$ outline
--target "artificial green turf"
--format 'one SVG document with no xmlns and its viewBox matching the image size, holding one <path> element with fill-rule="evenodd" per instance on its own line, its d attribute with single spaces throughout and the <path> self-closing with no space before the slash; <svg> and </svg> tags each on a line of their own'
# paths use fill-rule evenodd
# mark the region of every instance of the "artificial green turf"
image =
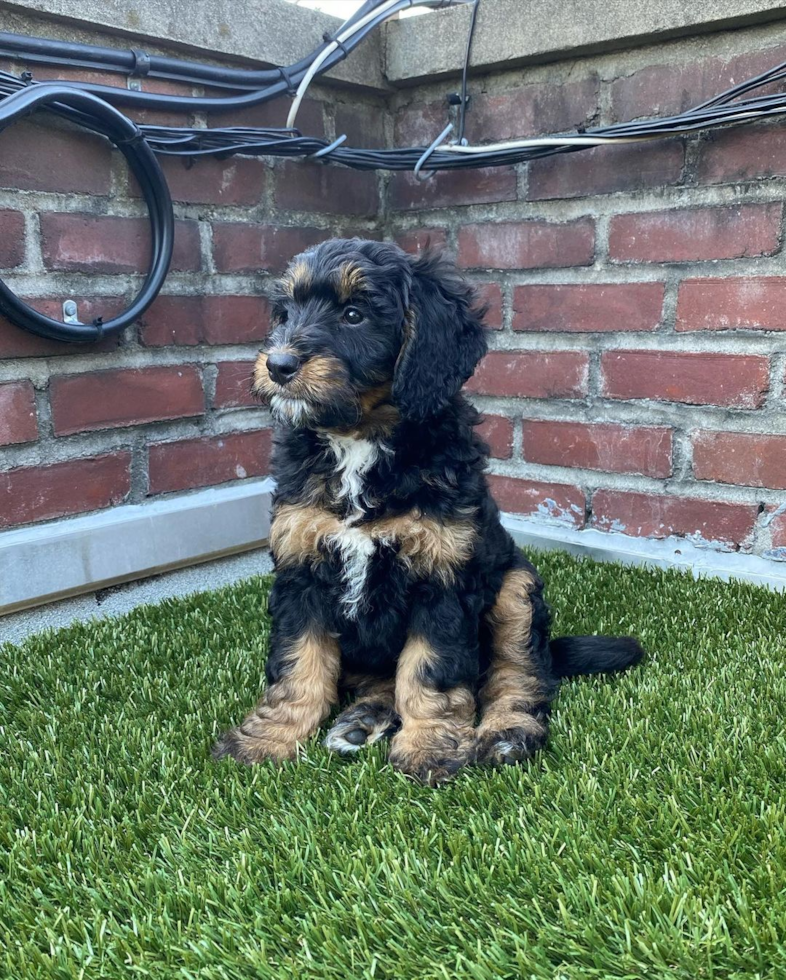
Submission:
<svg viewBox="0 0 786 980">
<path fill-rule="evenodd" d="M 270 581 L 254 580 L 222 591 L 139 609 L 122 619 L 77 626 L 0 649 L 4 665 L 0 682 L 0 975 L 4 978 L 236 978 L 478 980 L 517 978 L 729 978 L 786 976 L 785 600 L 760 589 L 585 562 L 552 553 L 539 558 L 557 616 L 557 632 L 634 632 L 651 652 L 643 664 L 624 676 L 566 682 L 557 703 L 550 748 L 529 766 L 467 772 L 439 792 L 415 785 L 386 766 L 380 746 L 349 763 L 331 755 L 314 740 L 296 764 L 248 769 L 209 760 L 213 736 L 243 715 L 260 689 L 268 632 L 264 601 Z"/>
</svg>

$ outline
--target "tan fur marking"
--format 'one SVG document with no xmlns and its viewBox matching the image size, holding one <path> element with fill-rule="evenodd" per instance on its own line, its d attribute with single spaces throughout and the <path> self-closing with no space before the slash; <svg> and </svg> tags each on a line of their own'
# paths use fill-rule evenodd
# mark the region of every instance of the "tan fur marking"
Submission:
<svg viewBox="0 0 786 980">
<path fill-rule="evenodd" d="M 267 759 L 282 760 L 294 757 L 299 744 L 315 731 L 338 699 L 337 684 L 340 666 L 340 653 L 338 641 L 325 633 L 307 632 L 294 643 L 286 658 L 290 666 L 281 679 L 270 687 L 256 707 L 230 735 L 234 748 L 233 755 L 246 763 L 257 762 Z"/>
<path fill-rule="evenodd" d="M 280 280 L 280 284 L 285 293 L 293 299 L 296 291 L 306 292 L 310 287 L 312 282 L 311 270 L 305 262 L 298 262 L 292 266 Z"/>
<path fill-rule="evenodd" d="M 275 350 L 260 352 L 255 362 L 253 392 L 267 401 L 274 395 L 303 400 L 310 403 L 317 403 L 347 387 L 346 369 L 339 359 L 328 355 L 309 358 L 303 363 L 295 377 L 283 387 L 271 380 L 267 367 L 268 356 L 273 353 L 286 353 L 299 356 L 297 351 L 290 347 L 282 347 Z"/>
<path fill-rule="evenodd" d="M 473 726 L 476 708 L 475 699 L 471 690 L 463 686 L 444 692 L 437 691 L 427 683 L 427 672 L 438 656 L 430 645 L 423 637 L 413 636 L 408 639 L 399 659 L 396 676 L 396 709 L 402 720 L 402 730 L 392 739 L 390 761 L 398 769 L 432 785 L 436 785 L 448 779 L 458 768 L 469 760 L 473 737 Z"/>
<path fill-rule="evenodd" d="M 341 267 L 338 273 L 337 282 L 337 292 L 338 298 L 341 303 L 347 303 L 355 293 L 362 292 L 365 288 L 365 278 L 362 268 L 351 262 L 346 262 Z"/>
<path fill-rule="evenodd" d="M 544 735 L 545 727 L 533 716 L 515 707 L 523 702 L 534 704 L 544 701 L 544 694 L 531 660 L 530 652 L 532 617 L 531 589 L 536 585 L 532 575 L 524 569 L 515 569 L 507 573 L 488 619 L 493 635 L 493 653 L 487 679 L 479 694 L 483 717 L 477 731 L 479 739 L 489 733 L 514 728 L 522 728 L 534 735 Z"/>
<path fill-rule="evenodd" d="M 402 346 L 397 357 L 394 369 L 394 378 L 407 356 L 409 348 L 416 335 L 417 329 L 417 324 L 414 310 L 408 309 L 405 313 L 404 318 Z"/>
<path fill-rule="evenodd" d="M 400 420 L 400 414 L 397 407 L 391 402 L 392 381 L 363 392 L 359 398 L 361 417 L 360 422 L 350 429 L 337 430 L 342 434 L 353 435 L 357 438 L 380 441 L 389 438 Z"/>
<path fill-rule="evenodd" d="M 343 526 L 337 516 L 322 508 L 315 506 L 304 506 L 293 504 L 283 504 L 277 508 L 270 528 L 270 546 L 276 561 L 283 566 L 318 561 L 321 557 L 321 551 L 330 535 L 339 533 Z"/>
<path fill-rule="evenodd" d="M 342 687 L 351 691 L 356 699 L 356 703 L 364 701 L 381 701 L 394 706 L 395 700 L 395 690 L 396 682 L 394 677 L 382 678 L 371 675 L 354 674 L 342 677 L 341 683 Z"/>
<path fill-rule="evenodd" d="M 423 577 L 436 576 L 445 584 L 449 584 L 454 580 L 456 571 L 469 559 L 477 534 L 477 529 L 471 521 L 438 521 L 413 511 L 400 516 L 385 518 L 373 524 L 373 536 L 379 540 L 397 542 L 399 546 L 399 557 L 415 575 Z"/>
<path fill-rule="evenodd" d="M 469 559 L 477 533 L 475 525 L 469 521 L 451 521 L 439 522 L 413 511 L 407 514 L 353 526 L 355 530 L 366 534 L 375 541 L 399 546 L 398 557 L 416 576 L 427 578 L 433 576 L 448 584 L 454 580 L 456 571 Z M 284 504 L 277 509 L 272 522 L 270 536 L 271 548 L 278 562 L 283 565 L 320 561 L 331 536 L 345 530 L 345 525 L 337 516 L 319 506 Z"/>
<path fill-rule="evenodd" d="M 319 402 L 323 396 L 334 394 L 336 390 L 344 388 L 347 382 L 345 367 L 339 359 L 332 356 L 324 355 L 312 357 L 305 361 L 297 375 L 287 387 L 294 397 L 301 397 Z"/>
</svg>

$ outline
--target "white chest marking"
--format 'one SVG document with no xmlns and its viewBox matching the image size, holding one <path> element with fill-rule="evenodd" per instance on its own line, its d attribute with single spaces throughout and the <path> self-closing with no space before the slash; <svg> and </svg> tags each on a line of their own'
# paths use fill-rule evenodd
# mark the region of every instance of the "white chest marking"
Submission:
<svg viewBox="0 0 786 980">
<path fill-rule="evenodd" d="M 354 510 L 362 513 L 361 500 L 365 487 L 364 478 L 377 460 L 379 453 L 379 444 L 363 439 L 357 439 L 347 436 L 328 434 L 327 439 L 336 459 L 336 468 L 340 478 L 339 497 L 348 499 Z"/>
<path fill-rule="evenodd" d="M 343 575 L 345 582 L 345 591 L 342 597 L 342 603 L 349 618 L 355 618 L 361 605 L 370 565 L 376 546 L 370 535 L 352 525 L 363 514 L 362 499 L 365 488 L 364 478 L 379 457 L 379 444 L 364 439 L 328 434 L 327 439 L 336 459 L 336 466 L 340 481 L 338 496 L 348 500 L 354 512 L 344 523 L 343 529 L 330 537 L 331 543 L 340 551 L 343 561 Z"/>
</svg>

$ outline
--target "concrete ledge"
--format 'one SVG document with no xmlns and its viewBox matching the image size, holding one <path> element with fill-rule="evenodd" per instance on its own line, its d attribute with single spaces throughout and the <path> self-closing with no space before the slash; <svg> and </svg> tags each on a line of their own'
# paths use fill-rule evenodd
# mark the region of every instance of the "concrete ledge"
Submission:
<svg viewBox="0 0 786 980">
<path fill-rule="evenodd" d="M 172 50 L 176 56 L 212 61 L 224 56 L 257 68 L 292 64 L 320 45 L 324 31 L 332 32 L 342 20 L 324 13 L 278 0 L 190 0 L 185 4 L 179 0 L 1 0 L 0 12 L 32 15 L 75 27 L 80 31 L 106 31 L 119 34 L 116 47 L 136 45 L 143 41 Z M 386 88 L 382 73 L 381 36 L 377 31 L 329 74 L 329 79 L 377 90 Z M 41 24 L 29 30 L 43 33 L 47 25 Z M 57 36 L 68 36 L 60 29 Z"/>
<path fill-rule="evenodd" d="M 233 61 L 260 68 L 293 63 L 318 45 L 324 31 L 333 31 L 339 22 L 337 17 L 280 0 L 190 0 L 187 18 L 178 0 L 0 0 L 0 14 L 6 13 L 10 30 L 38 32 L 89 40 L 90 33 L 117 35 L 117 45 L 146 44 L 199 59 Z M 557 0 L 548 4 L 525 0 L 482 0 L 472 52 L 472 68 L 480 72 L 557 60 L 786 18 L 786 0 L 706 0 L 702 4 L 673 0 L 647 3 L 642 0 Z M 372 35 L 326 78 L 333 82 L 380 92 L 389 91 L 390 85 L 404 86 L 461 74 L 471 7 L 464 5 L 423 16 L 392 21 Z"/>
<path fill-rule="evenodd" d="M 265 480 L 233 487 L 205 490 L 186 496 L 145 504 L 124 506 L 93 515 L 0 534 L 0 616 L 41 604 L 261 547 L 267 542 L 273 481 Z"/>
<path fill-rule="evenodd" d="M 580 530 L 566 527 L 550 526 L 512 514 L 502 514 L 503 523 L 519 546 L 562 551 L 603 561 L 612 561 L 630 565 L 680 570 L 691 574 L 696 578 L 705 577 L 749 582 L 778 591 L 786 590 L 786 564 L 779 564 L 757 556 L 720 552 L 699 547 L 684 538 L 673 537 L 662 540 L 635 538 L 615 532 L 603 532 L 592 529 Z"/>
<path fill-rule="evenodd" d="M 521 0 L 481 0 L 470 63 L 477 72 L 511 68 L 661 41 L 689 34 L 693 35 L 786 18 L 786 3 L 767 0 L 706 0 L 702 3 L 668 0 L 650 3 L 645 0 L 555 0 L 549 3 Z M 459 74 L 464 59 L 470 8 L 461 7 L 435 12 L 430 16 L 393 21 L 385 27 L 386 76 L 391 85 L 402 86 Z"/>
<path fill-rule="evenodd" d="M 156 605 L 170 598 L 180 598 L 222 588 L 255 576 L 272 573 L 272 559 L 267 549 L 259 549 L 134 581 L 10 614 L 0 619 L 0 649 L 3 643 L 21 644 L 29 637 L 47 630 L 64 628 L 74 623 L 113 618 L 123 615 L 142 605 Z"/>
</svg>

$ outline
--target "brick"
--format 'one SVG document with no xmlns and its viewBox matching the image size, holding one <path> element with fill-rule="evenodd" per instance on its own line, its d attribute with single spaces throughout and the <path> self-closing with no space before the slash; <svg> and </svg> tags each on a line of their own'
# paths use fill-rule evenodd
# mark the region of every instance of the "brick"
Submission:
<svg viewBox="0 0 786 980">
<path fill-rule="evenodd" d="M 503 300 L 500 284 L 493 283 L 473 283 L 473 287 L 477 296 L 480 305 L 488 307 L 484 322 L 486 327 L 493 330 L 501 330 L 503 325 Z"/>
<path fill-rule="evenodd" d="M 194 85 L 189 82 L 185 82 L 156 78 L 150 76 L 140 79 L 141 91 L 157 94 L 171 95 L 189 97 L 193 95 L 194 91 Z"/>
<path fill-rule="evenodd" d="M 213 230 L 213 254 L 216 267 L 219 272 L 252 272 L 264 270 L 280 274 L 294 256 L 314 245 L 329 238 L 330 232 L 323 229 L 304 227 L 292 227 L 248 224 L 239 222 L 214 223 Z"/>
<path fill-rule="evenodd" d="M 700 278 L 684 280 L 679 288 L 675 328 L 678 332 L 709 330 L 760 330 L 781 331 L 786 329 L 786 277 L 737 277 L 725 279 Z"/>
<path fill-rule="evenodd" d="M 77 132 L 66 131 L 54 125 L 44 126 L 28 122 L 23 122 L 6 131 L 0 139 L 0 187 L 25 190 L 34 190 L 62 193 L 83 193 L 95 196 L 108 194 L 110 189 L 111 146 L 108 142 L 83 131 Z"/>
<path fill-rule="evenodd" d="M 38 429 L 34 390 L 30 381 L 24 381 L 0 384 L 0 445 L 16 444 L 34 441 L 38 438 Z"/>
<path fill-rule="evenodd" d="M 491 458 L 506 459 L 512 457 L 513 435 L 513 425 L 510 419 L 496 415 L 483 415 L 481 424 L 478 428 L 478 432 L 482 439 L 489 445 Z"/>
<path fill-rule="evenodd" d="M 544 221 L 512 222 L 464 225 L 459 231 L 458 264 L 464 268 L 518 269 L 581 266 L 591 265 L 594 258 L 595 230 L 593 221 L 587 217 L 578 220 L 564 223 L 552 223 Z"/>
<path fill-rule="evenodd" d="M 786 560 L 786 514 L 782 513 L 777 513 L 778 508 L 769 507 L 767 510 L 768 525 L 770 529 L 770 544 L 773 549 L 778 549 L 777 553 L 769 553 L 765 556 L 776 558 L 779 560 Z"/>
<path fill-rule="evenodd" d="M 425 228 L 417 227 L 397 234 L 395 238 L 396 243 L 405 251 L 416 254 L 428 248 L 441 251 L 445 250 L 447 246 L 447 233 L 445 228 Z"/>
<path fill-rule="evenodd" d="M 120 335 L 114 334 L 97 343 L 80 344 L 53 341 L 39 337 L 19 328 L 4 317 L 0 316 L 0 358 L 21 357 L 42 357 L 83 354 L 87 351 L 91 353 L 101 353 L 117 349 Z M 89 322 L 95 317 L 101 315 L 106 321 L 120 312 L 124 302 L 113 297 L 99 298 L 83 298 L 79 296 L 78 301 L 78 316 L 82 322 Z M 22 297 L 29 305 L 50 317 L 62 321 L 62 298 L 57 299 Z"/>
<path fill-rule="evenodd" d="M 700 144 L 700 154 L 698 166 L 698 177 L 701 182 L 708 183 L 736 182 L 755 179 L 786 176 L 786 131 L 781 126 L 773 127 L 756 126 L 752 131 L 749 127 L 722 130 Z"/>
<path fill-rule="evenodd" d="M 0 268 L 12 268 L 21 264 L 25 257 L 25 241 L 24 218 L 21 212 L 9 210 L 0 210 Z"/>
<path fill-rule="evenodd" d="M 514 289 L 512 329 L 516 331 L 592 333 L 654 331 L 660 322 L 665 288 L 663 282 L 643 283 L 599 283 L 532 285 L 519 286 Z"/>
<path fill-rule="evenodd" d="M 259 105 L 241 109 L 235 109 L 229 112 L 211 112 L 208 117 L 208 127 L 223 127 L 284 128 L 291 105 L 289 99 L 279 98 Z M 296 127 L 305 135 L 320 138 L 325 137 L 325 130 L 323 114 L 323 104 L 316 100 L 306 99 L 301 103 L 296 120 Z M 217 90 L 213 96 L 224 97 L 228 96 L 226 90 Z"/>
<path fill-rule="evenodd" d="M 643 68 L 629 76 L 615 80 L 611 86 L 612 121 L 626 121 L 637 118 L 669 115 L 681 112 L 719 94 L 726 89 L 781 62 L 786 59 L 786 49 L 782 46 L 736 56 L 726 61 L 715 58 L 694 58 L 686 65 L 654 65 Z M 782 90 L 782 86 L 767 86 L 753 94 Z"/>
<path fill-rule="evenodd" d="M 683 352 L 679 351 L 643 350 L 639 351 L 606 351 L 601 354 L 602 393 L 607 397 L 622 399 L 651 399 L 701 405 L 715 405 L 739 408 L 754 409 L 762 405 L 769 387 L 769 360 L 766 356 Z"/>
<path fill-rule="evenodd" d="M 244 361 L 228 361 L 219 363 L 213 404 L 214 408 L 231 408 L 253 406 L 259 406 L 259 400 L 252 395 L 251 388 L 254 364 L 252 360 Z"/>
<path fill-rule="evenodd" d="M 234 480 L 263 475 L 268 472 L 272 430 L 264 429 L 255 431 L 203 438 L 198 438 L 152 445 L 149 451 L 149 494 L 156 494 L 219 484 Z"/>
<path fill-rule="evenodd" d="M 174 366 L 111 370 L 51 378 L 50 397 L 55 435 L 60 436 L 91 430 L 132 426 L 156 421 L 202 415 L 204 410 L 204 398 L 200 374 L 192 364 Z"/>
<path fill-rule="evenodd" d="M 628 426 L 610 423 L 589 424 L 580 422 L 541 420 L 523 420 L 522 457 L 529 462 L 556 466 L 577 467 L 610 472 L 639 474 L 659 478 L 666 478 L 672 474 L 672 429 L 659 426 Z"/>
<path fill-rule="evenodd" d="M 139 125 L 159 126 L 173 128 L 185 126 L 193 123 L 193 115 L 187 112 L 180 112 L 176 110 L 134 108 L 130 107 L 123 107 L 126 115 Z"/>
<path fill-rule="evenodd" d="M 347 135 L 346 145 L 351 147 L 380 148 L 385 146 L 386 142 L 384 121 L 388 112 L 383 105 L 374 105 L 359 103 L 337 103 L 334 110 L 335 114 L 335 131 L 337 136 L 342 135 Z"/>
<path fill-rule="evenodd" d="M 377 175 L 370 171 L 360 171 L 312 162 L 286 161 L 275 169 L 274 203 L 277 208 L 333 214 L 364 216 L 376 216 L 379 202 Z"/>
<path fill-rule="evenodd" d="M 141 320 L 140 339 L 145 346 L 154 347 L 173 345 L 191 346 L 203 343 L 214 345 L 251 343 L 263 340 L 269 331 L 269 304 L 263 296 L 202 295 L 198 296 L 159 296 Z"/>
<path fill-rule="evenodd" d="M 19 63 L 32 73 L 36 81 L 56 80 L 84 82 L 96 85 L 105 85 L 122 88 L 127 88 L 127 77 L 125 73 L 81 68 L 74 68 L 63 65 L 47 65 L 37 62 L 25 62 L 24 58 L 20 58 Z"/>
<path fill-rule="evenodd" d="M 209 157 L 189 158 L 192 164 L 188 167 L 182 158 L 164 156 L 160 158 L 173 200 L 177 202 L 237 206 L 244 205 L 253 206 L 260 202 L 266 185 L 267 169 L 261 159 L 235 156 L 221 160 Z M 141 192 L 136 181 L 132 181 L 131 196 L 142 197 Z"/>
<path fill-rule="evenodd" d="M 612 216 L 609 235 L 609 254 L 613 260 L 631 262 L 678 262 L 749 257 L 774 254 L 779 249 L 783 207 L 780 203 L 774 204 L 675 210 Z"/>
<path fill-rule="evenodd" d="M 490 474 L 488 481 L 492 493 L 501 511 L 524 515 L 536 515 L 548 521 L 568 524 L 581 528 L 585 522 L 585 495 L 579 487 L 526 480 Z"/>
<path fill-rule="evenodd" d="M 758 507 L 754 505 L 673 496 L 606 490 L 597 490 L 592 498 L 593 526 L 609 531 L 618 531 L 633 536 L 661 539 L 672 535 L 698 537 L 705 541 L 722 545 L 739 547 L 747 542 L 753 531 L 757 519 Z"/>
<path fill-rule="evenodd" d="M 353 223 L 339 223 L 335 226 L 334 237 L 348 239 L 355 238 L 359 238 L 381 242 L 385 240 L 383 232 L 379 229 L 363 227 Z"/>
<path fill-rule="evenodd" d="M 130 488 L 130 453 L 119 452 L 105 455 L 73 460 L 45 466 L 24 467 L 0 473 L 0 528 L 35 522 L 102 509 L 122 502 L 128 495 Z"/>
<path fill-rule="evenodd" d="M 395 173 L 389 185 L 389 202 L 392 210 L 408 210 L 433 209 L 476 204 L 491 204 L 504 201 L 515 201 L 517 197 L 517 176 L 514 167 L 503 166 L 466 170 L 438 171 L 429 180 L 420 181 L 410 172 Z"/>
<path fill-rule="evenodd" d="M 474 95 L 466 119 L 466 132 L 470 142 L 492 141 L 550 133 L 574 131 L 580 127 L 590 125 L 598 111 L 599 82 L 596 76 L 592 75 L 578 81 L 560 84 L 527 85 L 499 93 Z M 427 145 L 439 134 L 441 126 L 430 136 Z"/>
<path fill-rule="evenodd" d="M 573 351 L 492 351 L 486 355 L 466 387 L 472 393 L 507 397 L 552 398 L 580 398 L 587 393 L 588 356 L 585 352 Z"/>
<path fill-rule="evenodd" d="M 786 436 L 701 430 L 692 437 L 693 449 L 693 469 L 696 479 L 737 485 L 786 490 Z"/>
<path fill-rule="evenodd" d="M 678 140 L 666 140 L 644 145 L 603 146 L 576 153 L 550 156 L 529 164 L 528 200 L 572 198 L 639 190 L 676 184 L 680 181 L 684 162 L 684 144 Z"/>
<path fill-rule="evenodd" d="M 149 263 L 150 253 L 150 228 L 147 218 L 131 218 L 70 213 L 44 213 L 40 215 L 43 258 L 46 268 L 56 270 L 95 273 L 132 273 L 145 271 Z M 175 271 L 198 271 L 201 267 L 199 232 L 196 221 L 175 221 L 175 242 L 171 269 Z"/>
<path fill-rule="evenodd" d="M 242 344 L 259 342 L 265 338 L 269 330 L 269 306 L 266 298 L 261 296 L 204 296 L 202 305 L 204 312 L 203 338 L 206 343 L 211 345 L 226 344 Z"/>
<path fill-rule="evenodd" d="M 394 141 L 396 146 L 429 146 L 446 127 L 448 119 L 448 108 L 445 101 L 426 103 L 414 103 L 398 111 L 394 121 Z"/>
</svg>

